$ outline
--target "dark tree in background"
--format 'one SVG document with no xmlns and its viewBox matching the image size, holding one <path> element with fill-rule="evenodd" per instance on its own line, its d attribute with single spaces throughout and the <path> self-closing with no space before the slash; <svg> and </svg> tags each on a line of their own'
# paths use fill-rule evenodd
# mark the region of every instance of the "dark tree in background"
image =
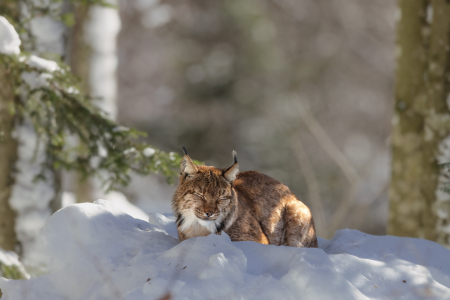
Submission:
<svg viewBox="0 0 450 300">
<path fill-rule="evenodd" d="M 450 145 L 449 141 L 450 127 L 450 117 L 448 105 L 449 98 L 450 64 L 450 3 L 445 0 L 416 0 L 412 1 L 403 0 L 399 2 L 399 19 L 397 27 L 397 63 L 395 93 L 395 111 L 393 119 L 392 154 L 392 179 L 389 192 L 390 210 L 388 233 L 393 235 L 417 237 L 433 240 L 446 245 L 450 244 L 449 228 L 450 196 L 445 192 L 448 182 L 446 168 L 441 168 L 437 165 L 450 162 Z"/>
</svg>

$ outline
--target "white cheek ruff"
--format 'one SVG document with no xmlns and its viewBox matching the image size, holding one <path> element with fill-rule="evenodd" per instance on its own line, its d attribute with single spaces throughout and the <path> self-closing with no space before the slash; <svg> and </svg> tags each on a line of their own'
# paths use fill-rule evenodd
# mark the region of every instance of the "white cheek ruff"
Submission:
<svg viewBox="0 0 450 300">
<path fill-rule="evenodd" d="M 198 224 L 197 220 L 199 219 L 194 215 L 192 211 L 187 211 L 182 213 L 183 217 L 183 222 L 181 226 L 180 225 L 180 230 L 183 231 L 189 228 Z"/>
<path fill-rule="evenodd" d="M 180 231 L 184 231 L 193 226 L 196 227 L 196 226 L 200 226 L 205 227 L 208 231 L 212 233 L 216 233 L 217 226 L 219 226 L 221 222 L 220 218 L 214 221 L 207 221 L 199 219 L 198 219 L 192 211 L 187 211 L 182 213 L 183 217 L 184 220 L 182 224 L 179 228 Z"/>
<path fill-rule="evenodd" d="M 212 221 L 208 221 L 199 219 L 198 222 L 199 224 L 205 227 L 208 227 L 212 224 L 210 223 L 214 223 Z"/>
</svg>

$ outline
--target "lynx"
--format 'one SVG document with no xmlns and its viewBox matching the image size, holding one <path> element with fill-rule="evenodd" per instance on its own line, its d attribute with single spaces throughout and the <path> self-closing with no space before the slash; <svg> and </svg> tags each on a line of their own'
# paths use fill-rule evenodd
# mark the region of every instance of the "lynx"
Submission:
<svg viewBox="0 0 450 300">
<path fill-rule="evenodd" d="M 296 247 L 318 247 L 313 218 L 308 207 L 295 197 L 287 186 L 268 176 L 255 171 L 248 171 L 239 173 L 239 166 L 237 159 L 236 152 L 233 151 L 234 163 L 231 167 L 224 169 L 208 166 L 194 164 L 184 147 L 181 147 L 185 153 L 181 165 L 180 181 L 172 200 L 172 205 L 177 221 L 179 240 L 182 241 L 193 237 L 206 236 L 212 233 L 219 234 L 223 231 L 228 234 L 232 241 L 252 241 L 264 244 L 280 245 Z"/>
</svg>

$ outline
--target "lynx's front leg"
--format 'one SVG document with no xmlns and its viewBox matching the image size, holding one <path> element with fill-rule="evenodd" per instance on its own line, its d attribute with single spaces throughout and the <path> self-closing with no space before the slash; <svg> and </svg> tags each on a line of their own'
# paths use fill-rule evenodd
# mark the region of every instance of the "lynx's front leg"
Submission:
<svg viewBox="0 0 450 300">
<path fill-rule="evenodd" d="M 181 242 L 189 238 L 187 237 L 186 236 L 186 235 L 178 229 L 178 233 L 179 241 Z"/>
<path fill-rule="evenodd" d="M 262 244 L 269 244 L 269 241 L 266 235 L 263 231 L 260 224 L 254 219 L 247 216 L 236 220 L 232 226 L 225 231 L 230 237 L 231 241 L 253 241 Z"/>
<path fill-rule="evenodd" d="M 205 227 L 204 227 L 198 224 L 196 224 L 191 226 L 184 229 L 181 225 L 178 229 L 178 233 L 179 239 L 181 241 L 191 238 L 201 236 L 207 236 L 213 232 L 208 231 Z"/>
</svg>

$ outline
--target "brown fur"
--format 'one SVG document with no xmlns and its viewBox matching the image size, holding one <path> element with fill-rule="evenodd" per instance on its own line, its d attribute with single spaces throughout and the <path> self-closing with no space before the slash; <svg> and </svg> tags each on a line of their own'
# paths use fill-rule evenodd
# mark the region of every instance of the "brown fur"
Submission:
<svg viewBox="0 0 450 300">
<path fill-rule="evenodd" d="M 297 247 L 318 247 L 313 218 L 308 207 L 295 197 L 287 186 L 268 176 L 255 171 L 247 171 L 238 174 L 238 165 L 236 157 L 234 166 L 224 169 L 206 166 L 195 166 L 186 153 L 181 166 L 180 182 L 172 201 L 172 205 L 177 218 L 178 232 L 180 241 L 197 236 L 205 236 L 214 233 L 219 234 L 223 231 L 229 235 L 232 241 L 253 241 L 264 244 L 282 245 Z M 203 220 L 198 222 L 194 220 Z"/>
</svg>

